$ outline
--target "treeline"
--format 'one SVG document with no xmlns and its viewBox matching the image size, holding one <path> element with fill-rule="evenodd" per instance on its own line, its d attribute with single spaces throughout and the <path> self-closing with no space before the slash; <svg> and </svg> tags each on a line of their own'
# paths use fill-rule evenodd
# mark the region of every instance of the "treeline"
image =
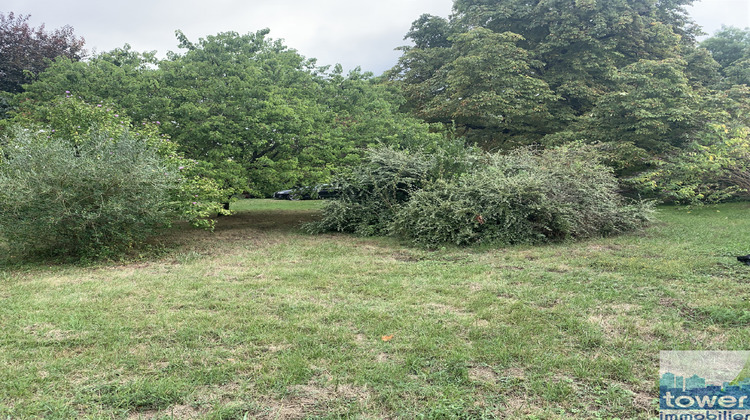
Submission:
<svg viewBox="0 0 750 420">
<path fill-rule="evenodd" d="M 8 243 L 19 243 L 31 234 L 20 229 L 35 207 L 19 198 L 57 191 L 51 201 L 68 206 L 67 191 L 76 188 L 51 177 L 46 187 L 23 172 L 23 159 L 37 155 L 41 162 L 24 164 L 38 171 L 64 167 L 82 157 L 123 165 L 91 150 L 127 152 L 133 158 L 148 156 L 149 165 L 129 167 L 128 171 L 160 171 L 171 183 L 142 176 L 144 190 L 169 192 L 147 207 L 162 209 L 158 217 L 143 209 L 145 231 L 179 217 L 210 228 L 210 215 L 223 212 L 231 196 L 241 193 L 261 197 L 291 185 L 310 185 L 330 180 L 333 175 L 370 165 L 368 149 L 383 147 L 415 153 L 454 150 L 456 141 L 494 153 L 529 145 L 541 149 L 573 144 L 594 151 L 580 154 L 605 165 L 618 177 L 617 189 L 638 196 L 672 202 L 708 202 L 747 197 L 750 186 L 750 31 L 728 27 L 699 44 L 696 39 L 700 32 L 683 8 L 690 0 L 651 1 L 647 0 L 455 0 L 451 18 L 422 15 L 405 36 L 410 42 L 395 67 L 380 77 L 357 69 L 345 74 L 340 66 L 321 66 L 269 36 L 268 29 L 246 34 L 225 32 L 192 41 L 177 30 L 177 51 L 160 60 L 154 52 L 134 52 L 129 45 L 89 57 L 70 27 L 50 32 L 28 26 L 28 16 L 0 13 L 0 128 L 1 132 L 0 193 L 3 210 L 0 232 Z M 101 230 L 104 198 L 121 190 L 101 183 L 101 191 L 81 193 L 95 198 L 84 211 L 72 209 L 68 221 L 87 220 L 78 230 L 98 244 L 118 242 Z M 23 153 L 39 147 L 61 148 L 59 166 L 43 160 L 43 153 Z M 103 174 L 114 171 L 114 166 L 100 169 Z"/>
</svg>

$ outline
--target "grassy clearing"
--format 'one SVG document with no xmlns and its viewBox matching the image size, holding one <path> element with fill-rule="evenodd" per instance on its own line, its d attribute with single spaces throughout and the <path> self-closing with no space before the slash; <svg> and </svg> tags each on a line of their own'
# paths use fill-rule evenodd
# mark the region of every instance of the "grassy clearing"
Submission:
<svg viewBox="0 0 750 420">
<path fill-rule="evenodd" d="M 316 217 L 319 203 L 248 200 L 235 203 L 236 215 L 221 220 L 215 234 L 176 227 L 163 240 L 175 246 L 167 255 L 149 261 L 81 267 L 66 265 L 5 266 L 0 273 L 0 418 L 336 418 L 648 418 L 656 415 L 658 352 L 665 349 L 709 349 L 744 350 L 750 348 L 750 304 L 747 292 L 750 270 L 732 257 L 750 252 L 748 203 L 688 210 L 664 206 L 654 227 L 635 234 L 563 245 L 498 249 L 413 249 L 388 239 L 369 239 L 340 235 L 308 236 L 295 227 Z"/>
</svg>

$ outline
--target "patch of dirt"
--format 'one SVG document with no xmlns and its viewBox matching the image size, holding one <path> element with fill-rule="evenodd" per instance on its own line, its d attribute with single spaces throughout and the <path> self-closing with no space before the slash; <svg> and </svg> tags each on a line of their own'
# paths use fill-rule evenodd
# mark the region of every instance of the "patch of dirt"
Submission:
<svg viewBox="0 0 750 420">
<path fill-rule="evenodd" d="M 496 266 L 493 266 L 493 268 L 501 270 L 511 270 L 522 271 L 526 269 L 524 267 L 508 265 L 500 265 Z M 536 257 L 531 258 L 531 260 L 537 259 L 536 258 Z"/>
<path fill-rule="evenodd" d="M 43 331 L 48 331 L 54 329 L 55 325 L 48 323 L 34 323 L 36 324 L 29 325 L 22 328 L 23 331 L 28 334 L 34 336 L 41 336 Z"/>
<path fill-rule="evenodd" d="M 263 348 L 262 349 L 263 352 L 277 353 L 291 348 L 291 345 L 287 344 L 280 344 L 278 345 L 270 345 Z"/>
<path fill-rule="evenodd" d="M 588 317 L 588 321 L 599 326 L 604 333 L 609 337 L 619 336 L 620 332 L 616 325 L 616 317 L 606 315 L 596 314 Z"/>
<path fill-rule="evenodd" d="M 266 410 L 262 413 L 257 413 L 255 418 L 266 419 L 295 419 L 306 418 L 317 413 L 324 414 L 334 401 L 343 400 L 349 403 L 365 404 L 372 399 L 371 393 L 364 387 L 347 384 L 337 384 L 329 382 L 322 384 L 312 380 L 307 384 L 288 387 L 289 394 L 281 400 L 271 400 L 265 401 Z"/>
<path fill-rule="evenodd" d="M 175 405 L 175 406 L 162 410 L 151 410 L 140 412 L 131 413 L 127 416 L 129 420 L 143 420 L 161 418 L 167 416 L 174 419 L 193 419 L 202 418 L 206 413 L 187 405 Z"/>
<path fill-rule="evenodd" d="M 660 298 L 659 303 L 660 306 L 671 308 L 677 307 L 678 300 L 677 300 L 673 298 Z"/>
<path fill-rule="evenodd" d="M 512 378 L 521 379 L 525 379 L 525 372 L 523 369 L 519 368 L 507 368 L 509 369 L 505 369 L 503 373 L 505 377 Z"/>
<path fill-rule="evenodd" d="M 378 363 L 382 363 L 386 362 L 390 360 L 390 356 L 386 353 L 381 352 L 376 356 L 376 360 Z"/>
<path fill-rule="evenodd" d="M 455 307 L 448 305 L 436 303 L 430 303 L 425 306 L 430 309 L 438 313 L 443 314 L 448 314 L 448 313 L 464 317 L 472 316 L 472 314 Z"/>
<path fill-rule="evenodd" d="M 483 290 L 484 286 L 480 283 L 471 283 L 469 284 L 468 285 L 468 289 L 473 292 L 475 292 Z"/>
<path fill-rule="evenodd" d="M 497 375 L 491 367 L 487 366 L 477 366 L 469 368 L 468 373 L 469 378 L 473 381 L 480 382 L 495 383 L 497 380 Z"/>
<path fill-rule="evenodd" d="M 608 251 L 618 251 L 622 249 L 622 246 L 621 246 L 614 244 L 589 244 L 587 247 L 588 250 L 599 252 Z"/>
<path fill-rule="evenodd" d="M 532 402 L 527 396 L 513 395 L 508 395 L 505 400 L 504 403 L 506 410 L 502 414 L 508 418 L 514 419 L 515 418 L 524 418 L 531 413 L 531 408 Z"/>
<path fill-rule="evenodd" d="M 54 341 L 58 342 L 71 339 L 80 338 L 83 334 L 80 332 L 76 332 L 72 330 L 66 330 L 56 329 L 54 325 L 47 323 L 40 323 L 27 326 L 22 329 L 26 334 L 44 340 Z"/>
<path fill-rule="evenodd" d="M 658 414 L 654 408 L 653 399 L 654 401 L 654 396 L 646 392 L 643 391 L 635 393 L 633 400 L 633 405 L 639 413 L 651 413 L 654 417 Z"/>
<path fill-rule="evenodd" d="M 636 304 L 621 303 L 623 304 L 612 304 L 602 308 L 596 313 L 589 316 L 587 320 L 591 323 L 598 325 L 607 337 L 614 338 L 623 336 L 623 329 L 622 322 L 618 321 L 620 316 L 628 316 L 629 318 L 627 325 L 634 328 L 636 333 L 640 336 L 645 337 L 653 337 L 653 328 L 639 317 L 632 317 L 632 314 L 641 310 L 643 306 Z"/>
</svg>

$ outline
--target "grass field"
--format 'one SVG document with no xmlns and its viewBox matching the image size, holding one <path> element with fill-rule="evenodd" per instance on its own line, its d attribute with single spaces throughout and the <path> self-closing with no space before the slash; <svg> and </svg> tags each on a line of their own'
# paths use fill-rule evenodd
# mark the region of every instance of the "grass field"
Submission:
<svg viewBox="0 0 750 420">
<path fill-rule="evenodd" d="M 171 247 L 157 256 L 127 263 L 84 266 L 53 264 L 0 265 L 0 418 L 197 418 L 220 419 L 265 418 L 520 418 L 529 419 L 654 418 L 657 412 L 659 350 L 750 350 L 750 267 L 738 263 L 733 256 L 750 253 L 750 203 L 739 203 L 693 209 L 661 207 L 654 226 L 630 235 L 550 246 L 497 249 L 415 249 L 393 240 L 334 235 L 309 236 L 297 230 L 299 223 L 315 219 L 319 202 L 246 200 L 235 203 L 236 215 L 221 219 L 215 234 L 177 227 L 161 239 Z"/>
</svg>

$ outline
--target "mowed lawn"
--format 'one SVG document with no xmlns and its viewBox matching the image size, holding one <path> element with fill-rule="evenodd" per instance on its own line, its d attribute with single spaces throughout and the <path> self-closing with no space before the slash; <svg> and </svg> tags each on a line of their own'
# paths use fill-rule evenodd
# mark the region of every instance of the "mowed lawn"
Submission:
<svg viewBox="0 0 750 420">
<path fill-rule="evenodd" d="M 298 230 L 299 223 L 316 219 L 320 202 L 246 200 L 235 203 L 236 215 L 220 219 L 215 234 L 177 226 L 162 239 L 170 250 L 131 263 L 84 266 L 53 264 L 0 265 L 0 418 L 201 418 L 218 419 L 365 418 L 514 418 L 529 419 L 654 418 L 657 414 L 659 350 L 746 350 L 750 348 L 750 266 L 739 264 L 733 256 L 750 253 L 750 202 L 691 209 L 661 206 L 656 224 L 636 234 L 552 246 L 466 249 L 448 247 L 435 250 L 414 248 L 395 240 L 335 235 L 307 235 Z"/>
</svg>

